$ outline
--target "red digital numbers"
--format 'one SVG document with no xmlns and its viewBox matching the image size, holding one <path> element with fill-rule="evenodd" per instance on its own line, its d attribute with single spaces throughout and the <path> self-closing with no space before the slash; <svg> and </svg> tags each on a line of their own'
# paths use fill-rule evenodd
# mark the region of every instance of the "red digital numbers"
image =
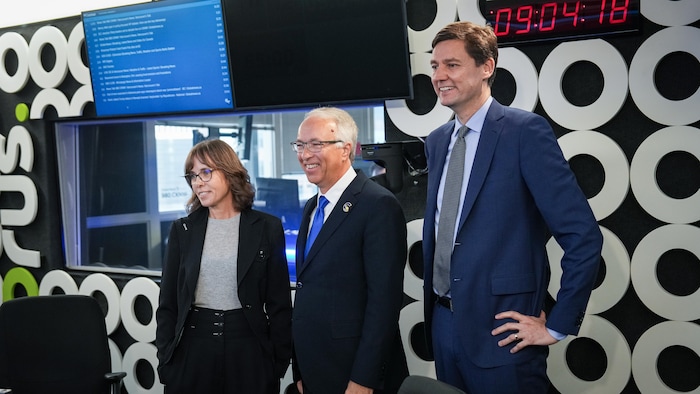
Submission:
<svg viewBox="0 0 700 394">
<path fill-rule="evenodd" d="M 608 22 L 611 24 L 617 24 L 624 23 L 627 19 L 627 15 L 629 4 L 629 0 L 624 0 L 624 5 L 618 5 L 618 0 L 611 0 L 611 7 L 608 13 Z M 606 6 L 607 0 L 602 0 L 601 11 L 600 10 L 599 23 L 601 24 L 605 24 Z"/>
<path fill-rule="evenodd" d="M 499 8 L 490 12 L 496 36 L 523 35 L 547 33 L 556 33 L 560 31 L 570 31 L 580 27 L 587 22 L 589 24 L 597 22 L 599 27 L 627 23 L 630 0 L 580 0 L 578 1 L 564 1 L 536 2 L 526 5 Z"/>
<path fill-rule="evenodd" d="M 551 31 L 555 29 L 556 24 L 557 8 L 557 3 L 553 2 L 551 3 L 546 3 L 542 5 L 541 10 L 539 21 L 539 30 L 543 32 L 547 31 Z"/>
<path fill-rule="evenodd" d="M 515 31 L 515 34 L 524 34 L 529 32 L 531 28 L 533 16 L 533 6 L 523 6 L 518 8 L 517 13 L 517 20 L 519 26 L 525 25 L 524 28 Z"/>
<path fill-rule="evenodd" d="M 566 19 L 570 19 L 572 22 L 572 26 L 576 27 L 578 22 L 579 16 L 580 2 L 578 1 L 574 4 L 573 11 L 568 7 L 572 6 L 568 3 L 564 2 L 562 14 Z"/>
<path fill-rule="evenodd" d="M 507 36 L 510 32 L 512 9 L 510 8 L 504 8 L 496 11 L 496 13 L 494 29 L 496 36 Z"/>
</svg>

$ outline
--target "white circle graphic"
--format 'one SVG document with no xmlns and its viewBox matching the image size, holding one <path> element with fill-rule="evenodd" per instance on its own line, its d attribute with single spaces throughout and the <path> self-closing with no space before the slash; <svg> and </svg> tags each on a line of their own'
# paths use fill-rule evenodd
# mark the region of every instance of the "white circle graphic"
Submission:
<svg viewBox="0 0 700 394">
<path fill-rule="evenodd" d="M 675 126 L 662 129 L 652 134 L 641 143 L 633 157 L 630 170 L 630 181 L 632 190 L 639 204 L 651 215 L 660 220 L 670 223 L 692 223 L 700 220 L 700 189 L 687 198 L 679 199 L 668 196 L 660 189 L 656 179 L 656 170 L 661 159 L 668 154 L 677 151 L 690 153 L 700 160 L 700 130 L 689 126 Z"/>
<path fill-rule="evenodd" d="M 409 262 L 407 260 L 404 271 L 404 293 L 415 300 L 422 300 L 424 296 L 423 293 L 423 279 L 417 276 L 411 269 Z M 416 219 L 407 223 L 407 244 L 409 249 L 422 240 L 423 219 Z"/>
<path fill-rule="evenodd" d="M 105 297 L 107 302 L 107 312 L 105 317 L 106 329 L 109 336 L 118 328 L 120 321 L 120 293 L 118 287 L 111 278 L 104 274 L 100 273 L 95 273 L 88 276 L 80 283 L 79 294 L 84 295 L 93 296 L 93 293 L 98 292 L 102 293 Z"/>
<path fill-rule="evenodd" d="M 538 89 L 537 82 L 538 78 L 537 71 L 530 58 L 517 48 L 503 48 L 499 50 L 499 58 L 497 67 L 508 71 L 514 77 L 516 84 L 516 94 L 510 107 L 519 108 L 528 111 L 534 111 L 538 98 Z M 498 79 L 498 70 L 496 77 Z"/>
<path fill-rule="evenodd" d="M 478 25 L 485 25 L 486 21 L 481 12 L 479 6 L 479 2 L 474 0 L 457 0 L 457 4 L 458 18 L 461 21 L 470 21 Z"/>
<path fill-rule="evenodd" d="M 662 96 L 656 88 L 654 75 L 659 61 L 665 56 L 674 52 L 685 52 L 691 54 L 700 62 L 700 29 L 688 26 L 668 28 L 661 30 L 644 41 L 637 50 L 631 62 L 629 73 L 629 88 L 631 96 L 641 112 L 655 122 L 667 125 L 687 125 L 700 120 L 700 89 L 696 90 L 690 97 L 682 100 L 671 100 Z M 700 2 L 695 1 L 696 6 L 700 6 Z M 671 3 L 665 0 L 664 4 Z"/>
<path fill-rule="evenodd" d="M 0 35 L 0 90 L 10 94 L 18 92 L 24 88 L 29 79 L 29 48 L 27 43 L 19 33 L 11 32 L 7 32 Z M 5 67 L 5 60 L 9 51 L 13 51 L 16 55 L 18 63 L 16 71 L 14 75 L 10 76 Z"/>
<path fill-rule="evenodd" d="M 455 0 L 435 0 L 437 8 L 435 17 L 431 25 L 425 29 L 417 31 L 408 26 L 408 37 L 409 49 L 411 53 L 428 52 L 432 51 L 432 41 L 437 32 L 449 23 L 454 22 L 457 16 L 457 5 Z"/>
<path fill-rule="evenodd" d="M 69 116 L 71 108 L 69 101 L 63 92 L 58 89 L 52 88 L 41 89 L 35 97 L 31 105 L 30 112 L 30 119 L 43 119 L 45 109 L 49 106 L 54 107 L 59 117 Z M 77 90 L 78 92 L 85 87 L 84 86 Z"/>
<path fill-rule="evenodd" d="M 658 373 L 657 365 L 658 357 L 664 349 L 673 346 L 682 346 L 692 350 L 700 356 L 700 327 L 694 323 L 672 321 L 668 321 L 657 324 L 646 331 L 637 341 L 632 358 L 632 372 L 636 383 L 641 392 L 659 394 L 682 393 L 668 387 L 661 379 Z M 696 394 L 700 393 L 700 387 L 693 390 L 682 392 Z M 693 373 L 686 369 L 685 373 Z"/>
<path fill-rule="evenodd" d="M 426 361 L 419 357 L 413 350 L 411 339 L 411 333 L 413 328 L 419 323 L 424 322 L 424 310 L 422 301 L 416 301 L 404 307 L 400 312 L 399 326 L 407 360 L 408 368 L 411 374 L 415 374 L 423 376 L 435 377 L 435 369 L 433 361 Z"/>
<path fill-rule="evenodd" d="M 93 94 L 92 89 L 90 84 L 84 85 L 77 89 L 73 96 L 69 105 L 69 108 L 66 116 L 81 116 L 86 104 L 89 102 L 93 102 Z"/>
<path fill-rule="evenodd" d="M 78 294 L 78 287 L 74 279 L 64 270 L 51 270 L 43 277 L 39 286 L 39 295 L 51 295 L 54 289 L 58 288 L 62 289 L 64 294 L 70 294 L 68 295 Z"/>
<path fill-rule="evenodd" d="M 159 382 L 157 370 L 158 361 L 156 348 L 153 344 L 141 342 L 135 342 L 126 350 L 123 357 L 122 368 L 127 374 L 123 381 L 128 393 L 144 393 L 162 394 L 164 391 L 164 386 Z M 138 375 L 136 369 L 139 360 L 147 361 L 152 369 L 155 377 L 153 386 L 149 389 L 145 388 L 137 379 Z"/>
<path fill-rule="evenodd" d="M 700 290 L 696 290 L 693 294 L 685 296 L 678 296 L 670 293 L 663 288 L 658 280 L 656 270 L 659 258 L 667 251 L 677 249 L 688 251 L 700 259 L 700 228 L 691 225 L 671 224 L 656 229 L 645 236 L 639 243 L 633 254 L 631 264 L 631 275 L 632 283 L 636 293 L 645 306 L 658 315 L 670 320 L 692 321 L 700 318 Z M 677 275 L 684 275 L 681 271 Z"/>
<path fill-rule="evenodd" d="M 550 352 L 547 362 L 547 373 L 552 383 L 560 392 L 567 393 L 589 394 L 606 393 L 621 393 L 628 383 L 631 372 L 631 351 L 622 333 L 612 324 L 599 316 L 591 315 L 586 315 L 578 337 L 590 338 L 597 342 L 603 349 L 607 358 L 607 371 L 596 381 L 585 381 L 577 377 L 570 371 L 566 359 L 566 351 L 569 343 L 576 339 L 570 336 L 556 344 L 550 346 Z"/>
<path fill-rule="evenodd" d="M 156 326 L 156 320 L 155 316 L 158 305 L 159 291 L 159 286 L 152 280 L 145 277 L 137 277 L 132 279 L 123 287 L 122 292 L 120 306 L 121 317 L 124 327 L 131 336 L 138 341 L 145 342 L 151 342 L 155 340 Z M 139 322 L 135 315 L 134 310 L 135 301 L 138 296 L 143 296 L 150 302 L 152 313 L 149 323 L 145 325 Z"/>
<path fill-rule="evenodd" d="M 690 24 L 700 19 L 700 3 L 696 0 L 641 0 L 640 5 L 640 13 L 647 19 L 657 24 L 664 26 L 677 26 Z"/>
<path fill-rule="evenodd" d="M 81 49 L 85 39 L 82 21 L 81 20 L 72 30 L 67 41 L 68 51 L 67 62 L 71 75 L 80 83 L 84 85 L 91 85 L 89 68 L 82 61 Z"/>
<path fill-rule="evenodd" d="M 33 35 L 29 44 L 29 67 L 32 78 L 39 87 L 46 88 L 56 88 L 63 82 L 67 74 L 68 66 L 67 40 L 63 34 L 58 28 L 49 25 L 39 28 Z M 42 62 L 42 50 L 47 44 L 54 48 L 55 56 L 55 64 L 51 70 L 46 70 Z"/>
<path fill-rule="evenodd" d="M 108 342 L 110 354 L 111 366 L 111 372 L 123 372 L 122 368 L 122 356 L 120 350 L 114 341 L 110 338 L 108 338 Z"/>
<path fill-rule="evenodd" d="M 387 114 L 393 123 L 405 134 L 416 137 L 425 137 L 432 131 L 449 120 L 454 113 L 451 109 L 442 105 L 436 100 L 435 106 L 429 113 L 422 115 L 418 115 L 412 112 L 406 105 L 406 100 L 389 100 L 385 101 L 385 107 Z M 423 53 L 410 54 L 411 66 L 413 75 L 424 74 L 431 78 L 432 72 L 430 65 L 431 54 Z"/>
<path fill-rule="evenodd" d="M 617 49 L 607 42 L 600 39 L 568 42 L 558 45 L 547 57 L 541 68 L 539 81 L 540 99 L 544 109 L 553 121 L 564 127 L 573 130 L 595 129 L 612 119 L 620 110 L 627 96 L 627 67 L 625 61 Z M 603 91 L 596 101 L 586 106 L 577 106 L 570 103 L 564 95 L 561 84 L 564 74 L 571 65 L 580 61 L 589 61 L 596 65 L 602 72 L 604 81 Z"/>
<path fill-rule="evenodd" d="M 599 193 L 588 200 L 597 220 L 601 220 L 607 217 L 618 209 L 624 201 L 629 188 L 629 164 L 624 153 L 618 144 L 608 136 L 594 131 L 575 131 L 566 134 L 559 138 L 558 142 L 567 161 L 579 154 L 588 154 L 597 159 L 604 169 L 604 183 Z"/>
</svg>

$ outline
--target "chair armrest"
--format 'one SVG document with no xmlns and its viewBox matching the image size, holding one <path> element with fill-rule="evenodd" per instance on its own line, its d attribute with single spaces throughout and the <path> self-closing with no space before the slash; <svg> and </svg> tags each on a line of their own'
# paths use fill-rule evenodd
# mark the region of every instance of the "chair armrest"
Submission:
<svg viewBox="0 0 700 394">
<path fill-rule="evenodd" d="M 111 389 L 112 394 L 121 394 L 122 379 L 126 376 L 126 372 L 111 372 L 105 374 L 105 379 L 110 383 Z"/>
<path fill-rule="evenodd" d="M 105 379 L 111 382 L 116 382 L 120 381 L 126 376 L 126 372 L 111 372 L 105 374 Z"/>
</svg>

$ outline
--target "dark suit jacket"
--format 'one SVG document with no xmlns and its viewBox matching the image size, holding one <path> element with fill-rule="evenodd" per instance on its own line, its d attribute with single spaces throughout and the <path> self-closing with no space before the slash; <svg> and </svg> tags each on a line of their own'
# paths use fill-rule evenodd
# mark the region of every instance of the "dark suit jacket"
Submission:
<svg viewBox="0 0 700 394">
<path fill-rule="evenodd" d="M 396 390 L 407 373 L 406 363 L 398 331 L 398 320 L 403 298 L 403 272 L 407 254 L 405 218 L 397 199 L 387 190 L 359 173 L 345 191 L 324 224 L 305 260 L 303 255 L 312 211 L 316 205 L 316 197 L 309 200 L 305 206 L 297 243 L 297 288 L 294 301 L 293 324 L 295 381 L 301 379 L 310 392 L 316 394 L 343 393 L 349 381 L 377 389 Z"/>
<path fill-rule="evenodd" d="M 496 343 L 512 331 L 493 338 L 490 331 L 507 321 L 493 318 L 497 313 L 512 310 L 537 317 L 544 308 L 550 276 L 549 264 L 545 246 L 551 233 L 565 252 L 561 262 L 563 273 L 561 286 L 556 303 L 547 317 L 547 326 L 561 333 L 574 335 L 578 332 L 597 273 L 602 245 L 602 236 L 589 205 L 559 147 L 553 131 L 544 118 L 532 113 L 503 106 L 494 100 L 488 111 L 481 134 L 461 215 L 451 265 L 451 295 L 453 300 L 454 318 L 460 328 L 457 334 L 464 352 L 476 365 L 486 368 L 527 360 L 537 352 L 546 351 L 546 347 L 530 346 L 515 354 L 509 354 L 510 347 L 499 348 Z M 431 321 L 435 299 L 432 284 L 432 274 L 435 243 L 435 217 L 438 188 L 454 123 L 450 122 L 430 133 L 425 142 L 429 168 L 428 194 L 423 233 L 425 313 L 427 339 L 431 339 Z"/>
<path fill-rule="evenodd" d="M 279 218 L 251 209 L 241 212 L 237 269 L 238 295 L 243 307 L 244 316 L 257 336 L 261 346 L 275 361 L 275 375 L 282 378 L 289 365 L 291 354 L 291 300 L 283 228 Z M 178 219 L 172 224 L 168 241 L 166 257 L 162 272 L 159 305 L 156 315 L 157 322 L 156 341 L 159 369 L 170 360 L 182 334 L 184 323 L 193 301 L 199 272 L 208 216 L 208 209 L 202 207 L 185 218 Z"/>
</svg>

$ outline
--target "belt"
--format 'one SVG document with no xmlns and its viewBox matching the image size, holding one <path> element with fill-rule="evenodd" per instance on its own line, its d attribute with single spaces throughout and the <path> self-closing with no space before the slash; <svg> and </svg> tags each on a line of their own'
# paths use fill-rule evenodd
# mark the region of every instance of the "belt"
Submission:
<svg viewBox="0 0 700 394">
<path fill-rule="evenodd" d="M 192 306 L 186 320 L 185 328 L 191 331 L 191 335 L 200 336 L 210 336 L 219 337 L 225 334 L 234 334 L 242 338 L 246 333 L 253 334 L 243 314 L 242 309 L 224 310 L 216 310 Z"/>
<path fill-rule="evenodd" d="M 437 304 L 442 306 L 450 310 L 451 311 L 453 311 L 453 306 L 452 301 L 450 297 L 441 296 L 437 296 Z"/>
</svg>

